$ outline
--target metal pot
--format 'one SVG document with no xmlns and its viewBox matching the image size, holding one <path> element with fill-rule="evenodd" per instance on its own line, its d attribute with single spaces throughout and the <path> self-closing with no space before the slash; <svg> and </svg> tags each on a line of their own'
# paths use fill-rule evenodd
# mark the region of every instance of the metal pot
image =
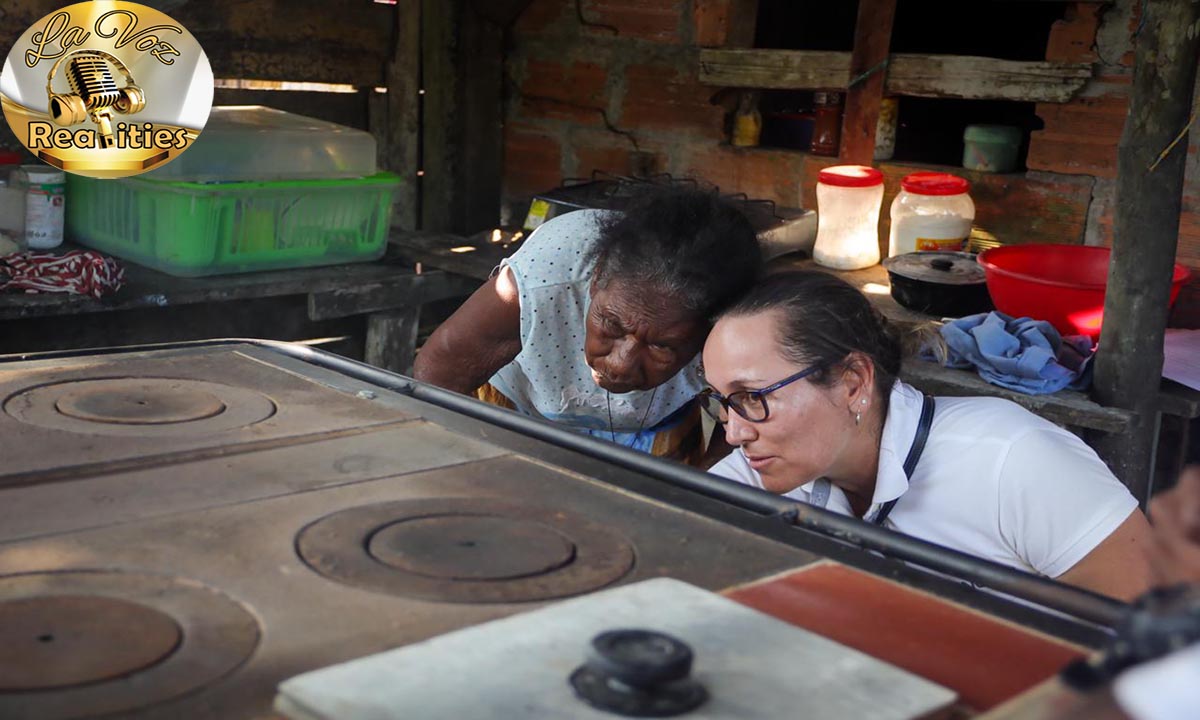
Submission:
<svg viewBox="0 0 1200 720">
<path fill-rule="evenodd" d="M 912 310 L 942 317 L 959 317 L 992 310 L 993 306 L 987 289 L 984 271 L 977 263 L 974 254 L 950 251 L 920 251 L 896 256 L 882 261 L 889 274 L 892 297 L 901 305 Z"/>
</svg>

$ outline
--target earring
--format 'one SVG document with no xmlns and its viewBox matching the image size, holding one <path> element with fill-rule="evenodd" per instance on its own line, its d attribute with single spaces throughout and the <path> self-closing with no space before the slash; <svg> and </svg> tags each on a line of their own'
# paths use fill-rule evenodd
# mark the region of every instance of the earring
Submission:
<svg viewBox="0 0 1200 720">
<path fill-rule="evenodd" d="M 863 405 L 867 405 L 868 401 L 866 398 L 862 398 L 861 400 L 861 404 Z"/>
<path fill-rule="evenodd" d="M 861 424 L 862 415 L 861 412 L 856 412 L 855 418 L 855 422 L 856 426 Z"/>
</svg>

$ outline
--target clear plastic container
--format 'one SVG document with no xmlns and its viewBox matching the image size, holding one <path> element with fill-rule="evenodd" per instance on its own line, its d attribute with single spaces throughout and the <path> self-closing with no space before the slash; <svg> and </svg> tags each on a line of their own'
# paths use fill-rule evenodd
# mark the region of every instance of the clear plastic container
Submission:
<svg viewBox="0 0 1200 720">
<path fill-rule="evenodd" d="M 891 223 L 888 256 L 892 257 L 916 251 L 954 251 L 963 250 L 970 234 L 976 208 L 969 195 L 970 183 L 965 179 L 951 174 L 931 172 L 918 172 L 906 176 L 901 183 L 901 191 L 892 202 L 890 210 Z"/>
<path fill-rule="evenodd" d="M 816 190 L 818 210 L 818 230 L 813 253 L 814 260 L 821 265 L 842 270 L 860 269 L 878 263 L 880 259 L 878 223 L 884 189 L 882 172 L 874 168 L 856 165 L 833 166 L 820 171 Z"/>
<path fill-rule="evenodd" d="M 158 180 L 194 182 L 228 182 L 309 179 L 343 179 L 372 176 L 376 171 L 376 141 L 370 133 L 329 122 L 262 106 L 213 106 L 206 125 L 192 145 L 174 160 L 141 176 Z"/>
</svg>

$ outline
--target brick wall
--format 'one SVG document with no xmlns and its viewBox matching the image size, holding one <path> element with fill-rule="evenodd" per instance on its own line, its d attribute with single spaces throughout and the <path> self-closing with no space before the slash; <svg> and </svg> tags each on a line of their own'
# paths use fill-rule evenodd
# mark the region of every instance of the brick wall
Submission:
<svg viewBox="0 0 1200 720">
<path fill-rule="evenodd" d="M 515 25 L 506 70 L 508 89 L 504 191 L 509 220 L 519 221 L 530 194 L 556 186 L 563 178 L 588 176 L 594 170 L 623 174 L 658 172 L 701 177 L 727 190 L 770 199 L 787 206 L 814 207 L 815 174 L 834 161 L 793 151 L 729 146 L 726 126 L 733 95 L 697 81 L 698 48 L 723 46 L 733 21 L 730 0 L 581 0 L 577 8 L 575 0 L 534 0 Z M 1080 3 L 1068 5 L 1065 19 L 1055 24 L 1048 41 L 1047 60 L 1094 63 L 1096 76 L 1071 103 L 1036 106 L 1045 128 L 1032 134 L 1026 175 L 990 175 L 957 170 L 971 179 L 979 226 L 1006 242 L 1111 243 L 1117 146 L 1126 115 L 1132 67 L 1132 36 L 1137 28 L 1139 0 L 1116 0 L 1112 4 Z M 1200 128 L 1192 133 L 1178 252 L 1180 262 L 1200 267 Z M 1182 296 L 1171 321 L 1176 325 L 1200 327 L 1200 275 Z M 883 163 L 887 188 L 880 236 L 886 241 L 886 210 L 903 175 L 916 169 L 914 165 Z"/>
</svg>

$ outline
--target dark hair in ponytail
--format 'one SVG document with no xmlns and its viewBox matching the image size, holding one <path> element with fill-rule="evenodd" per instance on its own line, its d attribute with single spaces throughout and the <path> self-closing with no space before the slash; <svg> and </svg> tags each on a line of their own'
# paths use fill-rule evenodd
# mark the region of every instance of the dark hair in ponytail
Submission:
<svg viewBox="0 0 1200 720">
<path fill-rule="evenodd" d="M 743 316 L 778 310 L 782 317 L 778 340 L 785 356 L 802 366 L 818 364 L 823 368 L 812 376 L 813 382 L 823 385 L 832 383 L 834 375 L 831 371 L 842 366 L 851 352 L 857 352 L 870 358 L 875 367 L 875 384 L 885 403 L 899 373 L 903 357 L 931 339 L 931 333 L 923 328 L 904 329 L 886 319 L 857 288 L 830 274 L 818 271 L 792 271 L 768 275 L 726 310 L 722 316 Z"/>
</svg>

